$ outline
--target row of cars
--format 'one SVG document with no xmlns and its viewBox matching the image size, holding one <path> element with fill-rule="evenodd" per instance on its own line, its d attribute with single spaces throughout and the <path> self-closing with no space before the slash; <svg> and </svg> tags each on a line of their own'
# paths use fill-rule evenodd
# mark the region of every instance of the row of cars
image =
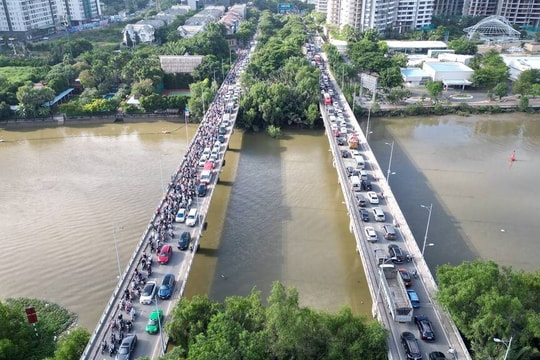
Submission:
<svg viewBox="0 0 540 360">
<path fill-rule="evenodd" d="M 350 183 L 350 187 L 356 200 L 361 219 L 365 223 L 369 223 L 373 217 L 374 222 L 384 223 L 381 227 L 383 238 L 390 241 L 387 245 L 387 258 L 392 260 L 397 265 L 410 261 L 410 258 L 395 241 L 399 239 L 394 225 L 386 223 L 386 217 L 383 209 L 380 205 L 382 197 L 374 189 L 373 179 L 366 169 L 366 161 L 358 148 L 358 143 L 351 144 L 350 137 L 355 135 L 354 130 L 344 110 L 328 76 L 322 67 L 323 73 L 320 79 L 320 85 L 322 100 L 328 118 L 330 122 L 330 129 L 346 165 L 346 170 Z M 406 331 L 401 334 L 401 342 L 408 359 L 415 360 L 423 359 L 417 339 L 411 331 Z M 428 317 L 424 315 L 415 315 L 414 322 L 418 330 L 419 338 L 425 341 L 435 341 L 435 334 L 432 324 Z M 420 308 L 420 300 L 415 290 L 411 289 L 412 279 L 416 274 L 416 270 L 413 271 L 414 276 L 404 267 L 399 267 L 398 272 L 405 286 L 413 308 Z M 367 224 L 364 229 L 366 240 L 372 243 L 379 242 L 379 236 L 375 227 Z M 444 353 L 437 351 L 431 351 L 428 356 L 429 360 L 441 360 L 446 359 Z"/>
</svg>

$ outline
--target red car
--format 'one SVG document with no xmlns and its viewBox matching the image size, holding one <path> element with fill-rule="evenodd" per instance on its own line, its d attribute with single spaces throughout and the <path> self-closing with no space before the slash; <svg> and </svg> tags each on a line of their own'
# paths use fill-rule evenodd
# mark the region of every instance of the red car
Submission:
<svg viewBox="0 0 540 360">
<path fill-rule="evenodd" d="M 169 261 L 172 255 L 172 246 L 170 245 L 164 245 L 161 249 L 158 255 L 158 262 L 161 264 L 167 264 Z"/>
</svg>

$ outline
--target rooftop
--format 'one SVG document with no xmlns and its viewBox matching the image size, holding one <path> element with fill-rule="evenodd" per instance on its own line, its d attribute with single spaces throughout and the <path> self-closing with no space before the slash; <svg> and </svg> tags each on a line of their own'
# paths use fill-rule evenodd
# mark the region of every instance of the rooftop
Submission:
<svg viewBox="0 0 540 360">
<path fill-rule="evenodd" d="M 446 49 L 447 47 L 446 43 L 439 41 L 405 41 L 391 40 L 387 40 L 386 43 L 390 49 Z"/>
<path fill-rule="evenodd" d="M 426 66 L 430 67 L 436 71 L 439 72 L 447 72 L 466 71 L 470 71 L 472 72 L 473 70 L 467 66 L 461 63 L 455 62 L 430 62 L 428 63 L 424 63 L 424 66 Z"/>
</svg>

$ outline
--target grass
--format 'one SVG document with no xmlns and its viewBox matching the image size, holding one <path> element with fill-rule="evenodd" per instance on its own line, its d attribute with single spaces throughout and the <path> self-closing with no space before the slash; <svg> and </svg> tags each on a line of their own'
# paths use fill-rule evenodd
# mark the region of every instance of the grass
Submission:
<svg viewBox="0 0 540 360">
<path fill-rule="evenodd" d="M 11 83 L 23 83 L 28 80 L 30 80 L 33 71 L 33 67 L 27 66 L 24 67 L 12 66 L 1 67 L 2 76 L 6 77 Z"/>
</svg>

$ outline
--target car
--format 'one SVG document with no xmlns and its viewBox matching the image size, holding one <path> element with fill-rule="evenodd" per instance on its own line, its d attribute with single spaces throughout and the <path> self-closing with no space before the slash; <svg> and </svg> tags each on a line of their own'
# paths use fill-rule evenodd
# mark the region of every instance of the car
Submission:
<svg viewBox="0 0 540 360">
<path fill-rule="evenodd" d="M 158 290 L 158 297 L 163 300 L 169 299 L 173 293 L 176 282 L 175 279 L 174 274 L 170 273 L 167 273 L 163 278 L 161 285 Z"/>
<path fill-rule="evenodd" d="M 404 257 L 402 249 L 397 245 L 395 244 L 389 244 L 388 247 L 389 256 L 395 264 L 396 263 L 401 263 L 404 261 Z"/>
<path fill-rule="evenodd" d="M 372 186 L 371 181 L 367 180 L 362 180 L 361 183 L 362 189 L 365 191 L 370 191 L 372 190 Z"/>
<path fill-rule="evenodd" d="M 369 212 L 365 209 L 361 208 L 360 210 L 360 214 L 362 218 L 362 221 L 367 222 L 369 222 Z"/>
<path fill-rule="evenodd" d="M 160 264 L 167 264 L 169 261 L 172 255 L 173 249 L 172 251 L 172 246 L 168 244 L 167 244 L 163 246 L 162 246 L 159 252 L 157 257 L 159 265 Z"/>
<path fill-rule="evenodd" d="M 207 185 L 203 183 L 200 183 L 197 188 L 196 190 L 197 194 L 197 196 L 202 197 L 204 197 L 206 195 L 207 191 Z"/>
<path fill-rule="evenodd" d="M 185 222 L 187 213 L 187 210 L 184 208 L 180 208 L 175 218 L 175 221 L 178 222 L 182 223 Z"/>
<path fill-rule="evenodd" d="M 191 241 L 191 235 L 189 231 L 184 231 L 181 235 L 178 241 L 178 249 L 181 250 L 187 250 Z"/>
<path fill-rule="evenodd" d="M 340 146 L 344 146 L 346 143 L 345 139 L 341 138 L 338 138 L 337 140 L 337 144 Z"/>
<path fill-rule="evenodd" d="M 125 336 L 116 354 L 115 359 L 116 360 L 127 360 L 131 359 L 131 356 L 134 351 L 137 341 L 137 337 L 134 333 L 133 335 Z"/>
<path fill-rule="evenodd" d="M 348 177 L 353 176 L 357 174 L 357 170 L 353 167 L 352 166 L 348 166 L 346 167 L 347 173 Z"/>
<path fill-rule="evenodd" d="M 226 139 L 224 135 L 220 134 L 218 136 L 218 141 L 221 143 L 225 143 Z"/>
<path fill-rule="evenodd" d="M 367 196 L 371 204 L 379 204 L 379 199 L 377 193 L 373 191 L 369 191 L 368 193 L 367 191 Z"/>
<path fill-rule="evenodd" d="M 348 158 L 350 157 L 350 153 L 346 150 L 342 150 L 341 152 L 342 158 Z"/>
<path fill-rule="evenodd" d="M 435 339 L 435 335 L 433 329 L 433 327 L 429 319 L 425 316 L 421 315 L 414 316 L 414 320 L 417 326 L 419 333 L 421 339 L 427 341 L 434 341 Z"/>
<path fill-rule="evenodd" d="M 428 359 L 431 360 L 445 360 L 447 359 L 443 353 L 439 351 L 436 351 L 429 353 Z"/>
<path fill-rule="evenodd" d="M 402 268 L 398 268 L 398 271 L 406 287 L 408 287 L 412 285 L 412 278 L 410 274 L 406 269 Z"/>
<path fill-rule="evenodd" d="M 376 232 L 374 228 L 370 226 L 366 226 L 364 230 L 368 241 L 375 242 L 378 240 L 378 237 Z"/>
<path fill-rule="evenodd" d="M 157 290 L 157 285 L 155 281 L 148 281 L 145 285 L 140 296 L 139 301 L 142 304 L 147 305 L 152 303 L 156 292 Z"/>
<path fill-rule="evenodd" d="M 407 331 L 401 334 L 401 342 L 407 356 L 407 359 L 412 360 L 422 360 L 422 354 L 417 340 L 413 334 Z"/>
<path fill-rule="evenodd" d="M 360 207 L 366 207 L 367 203 L 366 204 L 366 200 L 361 194 L 357 194 L 356 196 L 357 200 L 357 205 Z"/>
<path fill-rule="evenodd" d="M 408 295 L 410 300 L 413 307 L 414 308 L 419 308 L 420 306 L 420 302 L 419 298 L 417 294 L 414 290 L 410 289 L 408 289 L 407 292 Z"/>
<path fill-rule="evenodd" d="M 150 313 L 148 321 L 145 328 L 146 332 L 150 334 L 154 334 L 158 333 L 162 325 L 163 319 L 163 310 L 159 309 L 155 309 Z"/>
</svg>

